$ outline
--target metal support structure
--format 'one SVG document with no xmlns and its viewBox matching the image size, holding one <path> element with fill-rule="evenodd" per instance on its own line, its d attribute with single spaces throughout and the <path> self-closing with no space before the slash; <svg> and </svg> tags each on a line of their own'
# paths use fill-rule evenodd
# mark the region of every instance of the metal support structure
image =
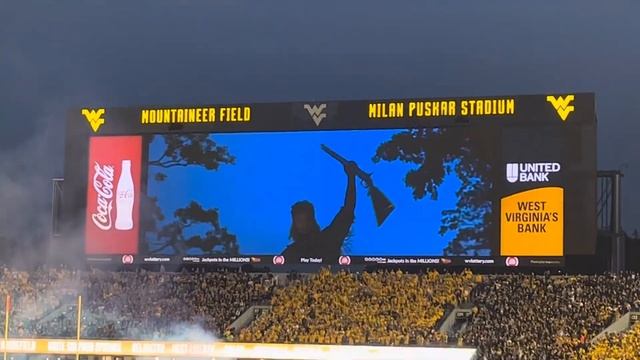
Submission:
<svg viewBox="0 0 640 360">
<path fill-rule="evenodd" d="M 597 213 L 598 229 L 600 233 L 610 239 L 611 251 L 609 255 L 610 263 L 609 270 L 614 273 L 625 270 L 625 238 L 621 224 L 622 214 L 622 208 L 621 187 L 623 175 L 621 171 L 598 171 L 597 198 Z"/>
<path fill-rule="evenodd" d="M 612 196 L 612 185 L 613 181 L 611 176 L 599 173 L 597 181 L 597 227 L 598 231 L 610 232 L 612 231 L 611 224 L 611 216 L 612 208 L 611 210 Z"/>
<path fill-rule="evenodd" d="M 622 230 L 621 221 L 622 210 L 621 189 L 621 184 L 622 172 L 617 172 L 614 176 L 613 186 L 612 190 L 613 194 L 612 215 L 612 226 L 614 243 L 613 250 L 614 248 L 613 255 L 616 258 L 612 262 L 612 272 L 619 272 L 625 270 L 625 237 Z"/>
</svg>

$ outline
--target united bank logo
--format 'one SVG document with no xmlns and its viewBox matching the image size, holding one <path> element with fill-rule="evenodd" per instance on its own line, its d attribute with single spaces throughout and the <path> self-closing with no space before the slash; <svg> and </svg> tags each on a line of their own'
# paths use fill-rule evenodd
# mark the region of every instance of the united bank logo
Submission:
<svg viewBox="0 0 640 360">
<path fill-rule="evenodd" d="M 105 112 L 104 108 L 93 110 L 87 109 L 83 109 L 80 111 L 90 125 L 94 133 L 97 133 L 99 129 L 105 122 L 104 116 Z"/>
<path fill-rule="evenodd" d="M 562 166 L 558 163 L 508 163 L 506 166 L 506 178 L 509 183 L 515 183 L 519 182 L 523 183 L 536 182 L 550 182 L 549 178 L 550 174 L 559 172 Z"/>
<path fill-rule="evenodd" d="M 314 105 L 306 104 L 305 103 L 304 108 L 317 126 L 319 126 L 323 119 L 324 119 L 328 116 L 327 115 L 325 111 L 327 107 L 327 104 Z"/>
<path fill-rule="evenodd" d="M 553 106 L 556 111 L 558 115 L 562 120 L 562 121 L 566 121 L 571 112 L 575 110 L 574 106 L 572 103 L 576 97 L 573 95 L 568 95 L 564 97 L 560 96 L 556 97 L 552 96 L 547 96 L 546 100 Z"/>
</svg>

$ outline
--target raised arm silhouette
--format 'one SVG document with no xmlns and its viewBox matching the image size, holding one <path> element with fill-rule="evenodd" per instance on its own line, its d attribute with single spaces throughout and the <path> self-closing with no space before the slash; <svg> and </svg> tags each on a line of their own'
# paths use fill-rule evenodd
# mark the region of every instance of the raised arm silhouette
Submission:
<svg viewBox="0 0 640 360">
<path fill-rule="evenodd" d="M 297 263 L 301 257 L 314 258 L 322 258 L 323 263 L 332 263 L 337 262 L 342 250 L 343 243 L 349 234 L 350 229 L 355 219 L 355 207 L 356 195 L 355 188 L 356 166 L 352 161 L 343 166 L 347 177 L 347 186 L 344 204 L 327 228 L 321 229 L 315 217 L 315 210 L 313 204 L 308 201 L 301 201 L 294 204 L 291 209 L 292 223 L 290 233 L 290 238 L 293 242 L 282 252 L 283 257 Z"/>
</svg>

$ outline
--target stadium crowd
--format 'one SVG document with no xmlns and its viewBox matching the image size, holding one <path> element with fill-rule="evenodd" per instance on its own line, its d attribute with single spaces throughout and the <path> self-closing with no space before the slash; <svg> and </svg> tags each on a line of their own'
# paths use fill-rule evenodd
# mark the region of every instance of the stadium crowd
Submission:
<svg viewBox="0 0 640 360">
<path fill-rule="evenodd" d="M 427 343 L 446 341 L 445 334 L 437 332 L 435 326 L 445 313 L 446 308 L 467 300 L 473 284 L 473 275 L 468 270 L 458 275 L 441 275 L 435 272 L 417 275 L 404 273 L 400 271 L 385 271 L 357 274 L 345 272 L 332 273 L 325 269 L 317 275 L 304 280 L 298 280 L 277 292 L 272 301 L 272 308 L 240 333 L 240 341 L 285 342 L 331 344 L 423 345 Z"/>
<path fill-rule="evenodd" d="M 279 283 L 277 276 L 226 271 L 189 273 L 77 271 L 63 268 L 24 272 L 0 267 L 0 296 L 12 295 L 10 331 L 11 337 L 73 337 L 76 330 L 77 294 L 83 295 L 83 338 L 167 339 L 175 335 L 176 326 L 192 324 L 213 335 L 239 341 L 338 344 L 420 345 L 445 343 L 477 347 L 479 359 L 640 359 L 640 328 L 636 327 L 622 334 L 610 335 L 591 344 L 592 339 L 617 318 L 640 306 L 640 274 L 628 273 L 592 276 L 512 275 L 474 275 L 468 271 L 455 274 L 440 274 L 434 271 L 418 274 L 389 271 L 359 273 L 322 271 L 313 275 L 290 276 L 288 282 Z M 449 310 L 458 305 L 473 309 L 466 327 L 438 331 Z M 270 310 L 262 312 L 248 327 L 235 331 L 229 325 L 253 304 L 271 305 Z"/>
<path fill-rule="evenodd" d="M 231 322 L 251 305 L 268 302 L 278 280 L 270 274 L 251 274 L 236 272 L 167 273 L 141 271 L 137 272 L 108 272 L 100 271 L 78 272 L 61 269 L 41 270 L 30 272 L 14 271 L 4 267 L 0 281 L 0 296 L 9 294 L 14 297 L 10 323 L 11 335 L 19 337 L 34 336 L 49 336 L 64 337 L 75 336 L 77 319 L 76 295 L 83 295 L 82 318 L 82 336 L 90 338 L 105 338 L 150 339 L 177 336 L 176 332 L 191 324 L 199 327 L 215 336 L 220 336 Z"/>
<path fill-rule="evenodd" d="M 36 335 L 42 328 L 37 320 L 42 318 L 51 311 L 62 305 L 70 297 L 75 297 L 77 293 L 77 287 L 74 280 L 77 276 L 77 271 L 60 268 L 55 268 L 44 271 L 37 271 L 29 272 L 13 270 L 3 266 L 0 270 L 0 294 L 3 302 L 8 294 L 12 297 L 9 305 L 12 309 L 12 325 L 13 335 L 20 337 Z M 4 320 L 6 305 L 2 307 L 2 315 Z"/>
<path fill-rule="evenodd" d="M 640 279 L 637 274 L 627 273 L 593 276 L 507 275 L 490 277 L 472 291 L 472 300 L 475 306 L 473 318 L 470 325 L 460 336 L 463 343 L 478 347 L 480 358 L 495 359 L 574 359 L 585 353 L 589 346 L 588 341 L 599 333 L 618 317 L 640 305 Z"/>
<path fill-rule="evenodd" d="M 595 360 L 616 359 L 627 360 L 640 359 L 640 322 L 626 332 L 609 334 L 590 347 L 588 351 L 584 351 L 580 352 L 576 359 Z"/>
</svg>

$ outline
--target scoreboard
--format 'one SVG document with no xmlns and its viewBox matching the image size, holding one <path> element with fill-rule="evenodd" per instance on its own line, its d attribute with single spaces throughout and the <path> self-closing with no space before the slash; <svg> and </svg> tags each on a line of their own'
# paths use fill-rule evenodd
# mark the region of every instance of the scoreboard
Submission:
<svg viewBox="0 0 640 360">
<path fill-rule="evenodd" d="M 589 93 L 534 95 L 276 103 L 205 104 L 190 106 L 93 107 L 70 110 L 67 125 L 65 172 L 64 227 L 78 255 L 93 261 L 133 264 L 174 262 L 304 268 L 331 265 L 341 267 L 367 265 L 470 266 L 562 266 L 566 254 L 593 254 L 595 247 L 596 124 L 594 95 Z"/>
</svg>

